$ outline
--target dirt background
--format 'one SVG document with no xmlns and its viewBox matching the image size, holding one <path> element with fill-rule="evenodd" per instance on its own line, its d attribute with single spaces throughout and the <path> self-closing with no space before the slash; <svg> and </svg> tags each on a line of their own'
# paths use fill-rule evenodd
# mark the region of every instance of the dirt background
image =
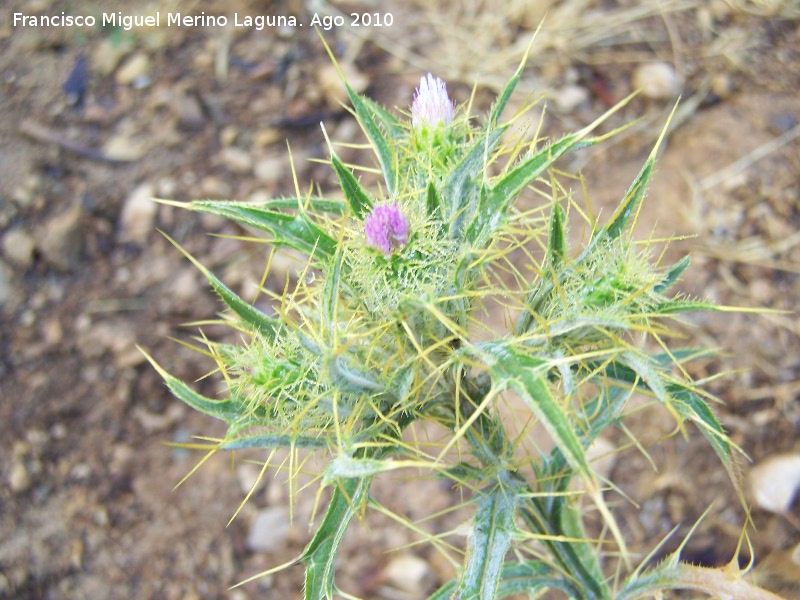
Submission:
<svg viewBox="0 0 800 600">
<path fill-rule="evenodd" d="M 547 14 L 515 102 L 522 103 L 526 93 L 546 94 L 548 106 L 542 132 L 552 136 L 584 126 L 638 86 L 646 89 L 604 128 L 643 118 L 612 142 L 573 157 L 562 169 L 583 174 L 595 210 L 617 201 L 646 157 L 678 94 L 683 98 L 638 227 L 648 236 L 684 236 L 667 251 L 671 258 L 689 250 L 694 262 L 680 283 L 681 290 L 728 305 L 788 311 L 691 315 L 686 342 L 719 347 L 721 355 L 692 369 L 723 402 L 716 410 L 732 437 L 754 462 L 741 465 L 756 530 L 750 529 L 758 581 L 789 598 L 800 597 L 800 511 L 792 503 L 800 442 L 800 329 L 795 312 L 800 290 L 800 23 L 796 2 L 602 1 L 321 2 L 315 1 L 150 2 L 137 4 L 137 14 L 162 14 L 162 27 L 14 27 L 12 15 L 83 15 L 132 10 L 124 2 L 9 0 L 0 9 L 0 598 L 299 598 L 303 571 L 297 566 L 230 590 L 240 580 L 293 559 L 305 545 L 316 492 L 308 488 L 290 506 L 285 474 L 265 477 L 232 524 L 226 525 L 258 476 L 263 455 L 215 457 L 174 490 L 203 454 L 164 444 L 223 434 L 221 427 L 174 401 L 134 345 L 141 345 L 171 372 L 187 380 L 200 379 L 211 366 L 205 358 L 168 338 L 191 342 L 198 329 L 184 323 L 211 318 L 220 307 L 196 269 L 156 231 L 164 230 L 245 297 L 255 294 L 267 255 L 266 247 L 223 237 L 249 234 L 235 225 L 149 202 L 150 197 L 260 199 L 294 193 L 285 144 L 289 140 L 300 185 L 332 190 L 333 178 L 321 160 L 329 156 L 318 122 L 339 142 L 364 142 L 354 120 L 337 104 L 342 92 L 318 36 L 308 27 L 312 14 L 392 13 L 391 27 L 336 27 L 324 35 L 354 84 L 388 106 L 407 111 L 420 75 L 432 70 L 460 103 L 468 100 L 476 79 L 475 111 L 486 110 L 499 86 L 512 74 L 540 19 Z M 686 558 L 702 565 L 725 565 L 734 554 L 745 517 L 725 474 L 699 436 L 677 437 L 667 414 L 647 410 L 632 417 L 630 427 L 646 445 L 668 438 L 650 449 L 657 471 L 615 431 L 605 442 L 618 451 L 604 468 L 636 504 L 611 497 L 633 551 L 645 554 L 676 525 L 679 529 L 660 555 L 675 547 L 710 504 L 714 505 L 684 550 Z M 346 538 L 337 581 L 345 591 L 365 599 L 418 599 L 452 576 L 454 567 L 415 533 L 375 513 Z M 456 529 L 470 511 L 441 512 L 466 500 L 436 483 L 414 478 L 378 482 L 374 494 L 390 508 L 431 534 Z M 178 12 L 196 15 L 295 15 L 303 28 L 164 27 L 164 14 Z M 288 256 L 275 265 L 266 285 L 279 290 L 297 266 Z M 213 378 L 198 381 L 197 390 L 213 396 L 218 389 Z M 372 160 L 364 151 L 343 149 L 346 161 Z M 231 333 L 206 327 L 207 336 L 222 340 Z M 759 490 L 774 506 L 766 511 L 757 501 Z M 754 464 L 768 467 L 751 486 Z"/>
</svg>

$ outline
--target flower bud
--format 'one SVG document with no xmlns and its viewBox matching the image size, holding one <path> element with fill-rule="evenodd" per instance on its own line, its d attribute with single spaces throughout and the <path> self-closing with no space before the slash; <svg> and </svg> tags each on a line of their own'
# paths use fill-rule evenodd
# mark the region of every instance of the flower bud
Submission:
<svg viewBox="0 0 800 600">
<path fill-rule="evenodd" d="M 434 77 L 429 73 L 421 78 L 419 87 L 412 103 L 412 125 L 416 130 L 428 126 L 435 126 L 439 124 L 449 125 L 454 120 L 455 112 L 453 103 L 448 96 L 445 83 L 440 79 Z"/>
<path fill-rule="evenodd" d="M 405 246 L 408 241 L 409 225 L 407 219 L 399 209 L 395 202 L 390 205 L 384 205 L 376 206 L 371 215 L 365 219 L 365 225 L 366 241 L 369 246 L 380 250 L 387 256 L 396 249 Z"/>
</svg>

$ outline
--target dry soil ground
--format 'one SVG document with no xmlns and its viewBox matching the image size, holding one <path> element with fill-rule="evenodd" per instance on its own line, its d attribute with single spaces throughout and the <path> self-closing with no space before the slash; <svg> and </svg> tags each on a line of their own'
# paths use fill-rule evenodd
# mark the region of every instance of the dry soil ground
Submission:
<svg viewBox="0 0 800 600">
<path fill-rule="evenodd" d="M 0 508 L 0 598 L 297 598 L 303 574 L 297 566 L 229 592 L 231 584 L 294 557 L 305 545 L 313 491 L 300 498 L 289 526 L 287 491 L 280 477 L 267 480 L 229 527 L 225 526 L 258 472 L 256 464 L 216 457 L 177 490 L 172 489 L 198 460 L 198 454 L 163 444 L 223 432 L 173 399 L 134 345 L 142 345 L 173 373 L 194 381 L 210 367 L 203 357 L 166 338 L 188 339 L 198 330 L 181 324 L 212 317 L 219 306 L 196 270 L 155 230 L 161 228 L 243 294 L 253 294 L 265 263 L 265 247 L 207 235 L 245 233 L 235 225 L 150 203 L 149 197 L 257 199 L 293 192 L 284 140 L 289 139 L 299 180 L 331 190 L 332 178 L 322 160 L 328 155 L 318 122 L 338 141 L 363 142 L 354 120 L 338 105 L 339 83 L 312 28 L 197 27 L 14 27 L 13 15 L 89 15 L 133 9 L 125 2 L 10 0 L 0 6 Z M 640 225 L 647 234 L 693 236 L 671 245 L 670 253 L 692 252 L 693 264 L 680 283 L 682 290 L 729 305 L 783 309 L 786 313 L 697 314 L 687 335 L 722 352 L 693 371 L 725 402 L 716 408 L 723 423 L 755 464 L 780 454 L 800 453 L 800 329 L 795 313 L 800 295 L 800 22 L 793 2 L 535 2 L 409 2 L 232 1 L 226 2 L 164 0 L 136 4 L 137 14 L 294 15 L 307 25 L 314 13 L 392 13 L 391 27 L 336 27 L 324 35 L 355 84 L 387 105 L 407 110 L 418 78 L 428 70 L 447 79 L 452 95 L 465 102 L 477 78 L 476 108 L 485 110 L 499 84 L 512 73 L 542 14 L 549 12 L 520 88 L 550 97 L 543 132 L 553 135 L 584 126 L 639 84 L 656 88 L 632 102 L 611 126 L 642 116 L 646 119 L 597 151 L 580 155 L 562 169 L 583 172 L 595 207 L 607 206 L 620 197 L 643 161 L 679 91 L 683 97 L 677 125 L 669 137 Z M 672 438 L 651 450 L 658 472 L 633 450 L 617 454 L 610 477 L 639 504 L 619 503 L 620 518 L 635 550 L 646 551 L 677 524 L 679 540 L 712 502 L 714 506 L 684 551 L 687 559 L 711 566 L 730 561 L 744 523 L 742 510 L 711 450 L 693 435 Z M 453 573 L 425 544 L 388 553 L 417 539 L 411 532 L 373 516 L 348 537 L 340 564 L 340 586 L 362 598 L 421 598 Z M 781 516 L 754 506 L 752 538 L 759 581 L 789 598 L 800 597 L 798 508 Z M 415 521 L 461 500 L 431 481 L 380 482 L 375 491 L 397 512 Z M 667 416 L 649 413 L 631 424 L 642 439 L 654 440 L 672 430 Z M 424 525 L 432 532 L 455 527 L 462 517 L 442 516 Z M 293 263 L 277 264 L 267 285 L 280 288 Z M 258 522 L 271 534 L 248 541 Z M 658 60 L 669 66 L 653 73 L 641 68 Z M 214 395 L 214 382 L 202 380 L 197 389 Z M 370 159 L 354 151 L 347 160 Z M 229 335 L 209 327 L 208 336 Z"/>
</svg>

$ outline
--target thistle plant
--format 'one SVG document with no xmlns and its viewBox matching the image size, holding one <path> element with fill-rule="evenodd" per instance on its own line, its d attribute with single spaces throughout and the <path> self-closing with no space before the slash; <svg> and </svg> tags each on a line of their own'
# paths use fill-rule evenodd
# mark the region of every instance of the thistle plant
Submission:
<svg viewBox="0 0 800 600">
<path fill-rule="evenodd" d="M 263 289 L 271 308 L 263 310 L 246 301 L 192 258 L 228 309 L 221 318 L 244 340 L 239 346 L 206 341 L 226 387 L 222 398 L 204 397 L 151 360 L 173 394 L 193 408 L 227 423 L 227 436 L 212 445 L 211 451 L 263 448 L 315 453 L 326 458 L 317 481 L 331 493 L 308 545 L 295 562 L 304 564 L 306 600 L 351 596 L 336 586 L 335 565 L 344 532 L 368 510 L 385 510 L 369 492 L 375 476 L 406 467 L 453 482 L 474 507 L 465 549 L 439 546 L 461 564 L 458 576 L 442 585 L 429 599 L 493 599 L 521 593 L 534 597 L 549 589 L 577 599 L 660 597 L 663 590 L 685 587 L 747 599 L 772 596 L 745 583 L 736 566 L 714 571 L 681 563 L 679 551 L 655 565 L 646 557 L 634 565 L 603 491 L 611 484 L 594 473 L 586 451 L 604 430 L 622 426 L 631 397 L 647 397 L 664 408 L 682 430 L 687 423 L 697 426 L 735 481 L 735 448 L 709 407 L 710 396 L 690 379 L 684 364 L 707 353 L 701 350 L 668 346 L 674 318 L 688 311 L 715 310 L 711 304 L 669 291 L 690 261 L 661 267 L 631 232 L 654 168 L 659 141 L 614 212 L 602 223 L 587 215 L 560 181 L 554 164 L 565 155 L 611 136 L 592 134 L 608 115 L 580 131 L 555 140 L 526 140 L 514 127 L 523 120 L 525 109 L 505 122 L 501 119 L 523 70 L 524 60 L 481 123 L 448 97 L 445 83 L 429 74 L 422 78 L 408 115 L 395 115 L 346 86 L 353 112 L 377 157 L 376 167 L 355 168 L 342 162 L 330 141 L 330 164 L 341 188 L 341 197 L 325 198 L 310 193 L 258 203 L 207 201 L 175 204 L 197 212 L 220 215 L 266 233 L 274 249 L 292 248 L 308 257 L 303 273 L 281 295 Z M 513 433 L 501 419 L 503 396 L 515 392 L 529 411 L 528 422 Z M 578 251 L 568 247 L 567 223 L 576 216 L 585 218 L 589 235 Z M 491 331 L 483 324 L 489 303 L 505 308 L 508 331 Z M 532 425 L 539 423 L 552 440 L 552 451 L 527 452 Z M 602 529 L 589 535 L 584 518 L 590 505 L 602 516 Z M 533 187 L 540 206 L 522 210 L 517 197 Z M 378 173 L 382 181 L 371 187 L 362 183 L 361 173 Z M 426 427 L 427 437 L 409 434 L 417 427 Z"/>
</svg>

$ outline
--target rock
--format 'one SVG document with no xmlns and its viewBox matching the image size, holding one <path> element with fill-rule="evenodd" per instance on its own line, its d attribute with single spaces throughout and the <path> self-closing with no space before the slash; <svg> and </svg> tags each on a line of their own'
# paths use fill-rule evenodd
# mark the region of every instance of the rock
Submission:
<svg viewBox="0 0 800 600">
<path fill-rule="evenodd" d="M 779 514 L 785 514 L 789 510 L 800 491 L 800 453 L 787 453 L 770 456 L 752 467 L 749 474 L 750 485 L 756 504 L 765 510 Z"/>
<path fill-rule="evenodd" d="M 575 111 L 580 107 L 588 102 L 590 97 L 590 93 L 585 87 L 574 84 L 570 84 L 553 91 L 550 96 L 558 110 L 563 113 L 571 113 Z"/>
<path fill-rule="evenodd" d="M 225 147 L 233 146 L 239 135 L 239 131 L 237 127 L 230 125 L 224 127 L 221 131 L 219 136 L 221 145 Z"/>
<path fill-rule="evenodd" d="M 253 166 L 253 161 L 249 152 L 240 148 L 231 146 L 223 148 L 219 155 L 222 164 L 231 172 L 239 174 L 245 174 L 250 172 Z"/>
<path fill-rule="evenodd" d="M 265 148 L 275 143 L 280 141 L 286 137 L 284 133 L 279 128 L 271 127 L 265 127 L 267 128 L 260 129 L 256 131 L 253 137 L 253 143 L 256 148 Z"/>
<path fill-rule="evenodd" d="M 35 242 L 32 236 L 20 228 L 8 231 L 3 237 L 1 243 L 3 253 L 10 263 L 25 270 L 31 267 L 33 263 L 33 254 L 35 246 Z"/>
<path fill-rule="evenodd" d="M 83 247 L 82 230 L 81 223 L 82 211 L 80 203 L 75 203 L 71 208 L 49 219 L 37 233 L 36 240 L 36 245 L 47 262 L 57 269 L 68 271 L 77 266 Z"/>
<path fill-rule="evenodd" d="M 147 434 L 151 434 L 164 431 L 169 428 L 185 416 L 184 406 L 177 403 L 171 403 L 164 413 L 157 413 L 149 411 L 140 406 L 135 407 L 133 411 L 133 416 Z"/>
<path fill-rule="evenodd" d="M 109 160 L 120 162 L 132 162 L 140 159 L 148 152 L 148 147 L 146 143 L 136 140 L 125 134 L 116 134 L 107 140 L 102 149 L 104 156 Z"/>
<path fill-rule="evenodd" d="M 384 570 L 384 574 L 387 580 L 395 587 L 406 592 L 416 598 L 426 597 L 429 590 L 435 583 L 435 576 L 431 568 L 426 561 L 410 553 L 404 553 L 393 557 Z"/>
<path fill-rule="evenodd" d="M 11 467 L 9 475 L 9 486 L 13 494 L 17 494 L 25 492 L 30 488 L 31 482 L 28 472 L 23 462 L 19 460 L 15 460 Z"/>
<path fill-rule="evenodd" d="M 632 80 L 632 85 L 634 89 L 640 90 L 645 97 L 657 100 L 663 100 L 675 97 L 680 92 L 680 84 L 677 75 L 673 66 L 665 62 L 653 62 L 639 65 L 634 72 Z"/>
<path fill-rule="evenodd" d="M 291 176 L 286 157 L 280 154 L 279 156 L 269 157 L 260 160 L 255 164 L 254 171 L 256 178 L 265 183 L 270 184 L 275 184 L 283 178 Z M 297 165 L 297 159 L 294 164 Z"/>
<path fill-rule="evenodd" d="M 23 183 L 15 188 L 11 195 L 11 199 L 15 204 L 21 208 L 30 208 L 34 203 L 41 187 L 41 178 L 37 175 L 31 174 L 26 177 Z"/>
<path fill-rule="evenodd" d="M 254 485 L 257 485 L 257 489 L 263 488 L 265 482 L 265 478 L 263 475 L 260 480 L 261 470 L 262 469 L 251 463 L 242 463 L 237 466 L 236 473 L 237 478 L 242 494 L 245 495 L 249 494 Z"/>
<path fill-rule="evenodd" d="M 154 230 L 155 218 L 159 207 L 153 200 L 155 188 L 151 183 L 143 183 L 133 190 L 126 200 L 120 216 L 120 242 L 132 242 L 142 245 Z"/>
<path fill-rule="evenodd" d="M 208 199 L 219 199 L 230 198 L 231 194 L 231 186 L 221 178 L 214 175 L 208 175 L 201 180 L 199 188 L 203 198 Z"/>
<path fill-rule="evenodd" d="M 176 276 L 170 279 L 168 283 L 170 291 L 170 296 L 179 304 L 190 304 L 192 300 L 203 292 L 198 280 L 198 273 L 196 270 L 184 269 Z"/>
<path fill-rule="evenodd" d="M 119 85 L 132 85 L 136 87 L 144 87 L 150 83 L 150 71 L 151 67 L 148 55 L 142 52 L 138 52 L 125 61 L 116 73 L 115 80 Z"/>
<path fill-rule="evenodd" d="M 129 38 L 115 39 L 113 41 L 111 37 L 105 37 L 95 46 L 91 56 L 91 68 L 104 77 L 108 76 L 116 69 L 123 57 L 127 55 L 133 49 L 133 45 Z"/>
<path fill-rule="evenodd" d="M 254 552 L 268 552 L 280 548 L 283 544 L 290 531 L 290 523 L 288 509 L 284 507 L 273 507 L 259 511 L 252 523 L 247 538 L 247 547 Z"/>
<path fill-rule="evenodd" d="M 179 91 L 172 96 L 169 102 L 170 109 L 177 118 L 179 127 L 184 130 L 189 131 L 193 131 L 198 130 L 203 127 L 206 117 L 202 106 L 196 95 L 188 91 Z"/>
</svg>

